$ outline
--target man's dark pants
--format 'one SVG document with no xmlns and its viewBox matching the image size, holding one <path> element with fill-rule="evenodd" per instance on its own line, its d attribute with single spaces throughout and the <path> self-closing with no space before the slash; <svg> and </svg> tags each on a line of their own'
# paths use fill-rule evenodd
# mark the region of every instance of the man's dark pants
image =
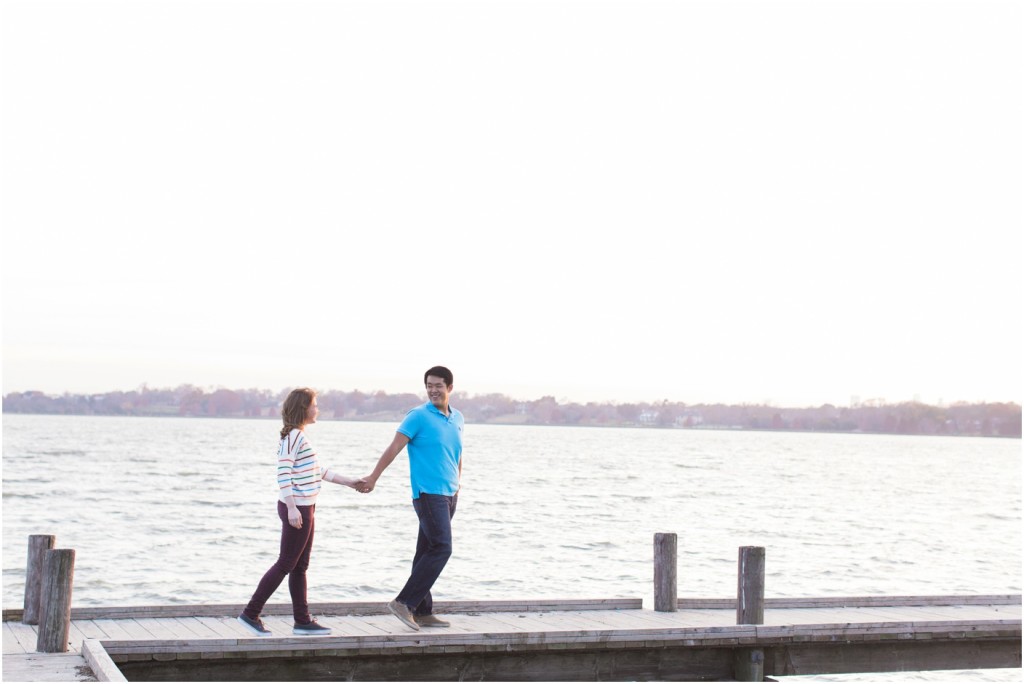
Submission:
<svg viewBox="0 0 1024 684">
<path fill-rule="evenodd" d="M 419 520 L 419 530 L 416 549 L 411 574 L 406 584 L 398 595 L 397 600 L 407 606 L 416 615 L 431 615 L 433 608 L 430 589 L 438 578 L 452 553 L 452 536 L 451 521 L 456 511 L 458 496 L 447 496 L 421 493 L 419 497 L 412 501 Z"/>
</svg>

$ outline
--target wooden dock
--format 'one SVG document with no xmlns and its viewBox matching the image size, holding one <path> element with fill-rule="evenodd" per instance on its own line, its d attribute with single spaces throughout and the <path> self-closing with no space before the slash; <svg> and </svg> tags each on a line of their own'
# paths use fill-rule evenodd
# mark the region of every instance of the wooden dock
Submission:
<svg viewBox="0 0 1024 684">
<path fill-rule="evenodd" d="M 613 599 L 590 601 L 537 601 L 437 602 L 436 612 L 451 617 L 452 628 L 412 631 L 384 611 L 382 603 L 313 604 L 316 619 L 335 630 L 329 637 L 293 637 L 288 604 L 268 605 L 263 618 L 275 636 L 257 639 L 235 620 L 242 605 L 73 608 L 68 654 L 36 654 L 36 628 L 21 623 L 22 610 L 3 610 L 3 679 L 29 681 L 87 681 L 91 671 L 98 680 L 404 680 L 732 680 L 737 657 L 754 649 L 763 654 L 764 676 L 889 671 L 1021 667 L 1021 595 L 979 596 L 869 597 L 765 599 L 763 625 L 736 625 L 736 599 L 679 599 L 676 613 L 643 609 L 641 599 Z"/>
</svg>

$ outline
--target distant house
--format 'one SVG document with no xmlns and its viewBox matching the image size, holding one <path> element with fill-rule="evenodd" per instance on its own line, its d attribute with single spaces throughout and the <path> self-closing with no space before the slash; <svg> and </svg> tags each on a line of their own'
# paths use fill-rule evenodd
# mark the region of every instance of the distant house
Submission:
<svg viewBox="0 0 1024 684">
<path fill-rule="evenodd" d="M 638 417 L 638 420 L 641 425 L 648 425 L 648 426 L 656 424 L 657 419 L 659 415 L 658 411 L 648 409 L 641 412 Z"/>
<path fill-rule="evenodd" d="M 676 417 L 674 424 L 677 427 L 682 427 L 686 428 L 693 427 L 698 427 L 704 425 L 704 418 L 700 413 L 694 410 L 685 410 L 682 414 Z"/>
</svg>

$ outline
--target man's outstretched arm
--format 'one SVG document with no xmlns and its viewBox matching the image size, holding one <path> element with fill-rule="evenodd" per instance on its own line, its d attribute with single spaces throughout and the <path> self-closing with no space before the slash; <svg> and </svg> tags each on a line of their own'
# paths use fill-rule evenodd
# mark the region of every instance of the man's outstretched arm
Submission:
<svg viewBox="0 0 1024 684">
<path fill-rule="evenodd" d="M 409 442 L 409 437 L 397 431 L 392 442 L 383 452 L 371 474 L 361 479 L 365 487 L 364 491 L 368 492 L 373 490 L 377 480 Z"/>
</svg>

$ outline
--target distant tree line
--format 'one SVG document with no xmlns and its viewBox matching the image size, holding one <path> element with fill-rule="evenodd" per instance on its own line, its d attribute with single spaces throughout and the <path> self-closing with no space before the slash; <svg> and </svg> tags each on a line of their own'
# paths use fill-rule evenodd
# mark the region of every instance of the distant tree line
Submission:
<svg viewBox="0 0 1024 684">
<path fill-rule="evenodd" d="M 558 402 L 552 395 L 529 401 L 516 400 L 500 394 L 465 395 L 457 392 L 451 401 L 471 422 L 501 424 L 658 427 L 662 428 L 853 432 L 930 435 L 960 435 L 1021 437 L 1022 415 L 1021 406 L 1013 403 L 957 403 L 946 406 L 935 406 L 914 402 L 838 407 L 829 404 L 811 408 L 782 408 L 766 405 L 689 404 L 665 401 L 649 403 L 590 403 Z M 277 418 L 287 391 L 211 389 L 183 385 L 173 389 L 153 389 L 146 386 L 127 392 L 50 395 L 36 391 L 9 393 L 2 398 L 3 413 L 143 416 L 165 416 Z M 327 390 L 318 395 L 322 420 L 398 421 L 409 408 L 424 402 L 426 397 L 417 394 Z"/>
</svg>

